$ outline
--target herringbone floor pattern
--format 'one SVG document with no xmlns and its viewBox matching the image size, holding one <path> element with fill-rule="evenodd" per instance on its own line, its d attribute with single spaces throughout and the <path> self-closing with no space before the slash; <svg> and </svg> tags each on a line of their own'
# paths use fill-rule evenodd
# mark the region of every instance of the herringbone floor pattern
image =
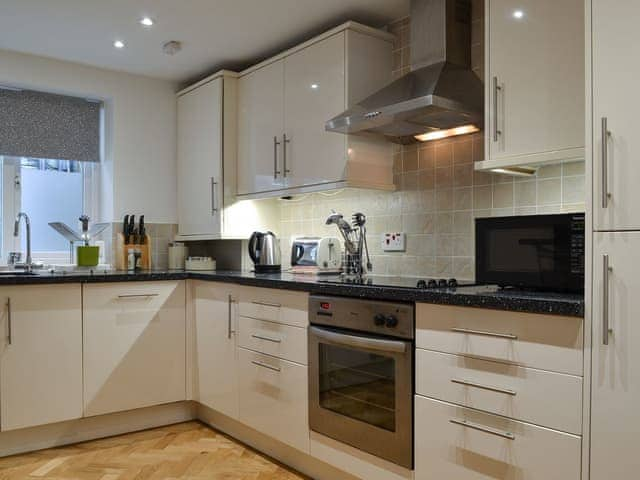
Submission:
<svg viewBox="0 0 640 480">
<path fill-rule="evenodd" d="M 0 459 L 0 480 L 35 479 L 66 480 L 236 480 L 301 480 L 306 478 L 289 470 L 239 443 L 199 423 L 191 422 L 69 446 Z"/>
</svg>

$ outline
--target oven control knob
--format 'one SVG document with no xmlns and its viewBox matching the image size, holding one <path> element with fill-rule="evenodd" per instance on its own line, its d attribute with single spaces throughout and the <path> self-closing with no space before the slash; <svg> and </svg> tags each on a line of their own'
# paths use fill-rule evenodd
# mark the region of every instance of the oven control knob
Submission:
<svg viewBox="0 0 640 480">
<path fill-rule="evenodd" d="M 376 314 L 374 318 L 374 321 L 375 325 L 380 327 L 384 326 L 386 322 L 386 318 L 384 315 L 380 314 Z"/>
<path fill-rule="evenodd" d="M 386 326 L 389 328 L 393 328 L 397 326 L 398 324 L 398 320 L 395 316 L 391 315 L 390 315 L 386 317 Z"/>
</svg>

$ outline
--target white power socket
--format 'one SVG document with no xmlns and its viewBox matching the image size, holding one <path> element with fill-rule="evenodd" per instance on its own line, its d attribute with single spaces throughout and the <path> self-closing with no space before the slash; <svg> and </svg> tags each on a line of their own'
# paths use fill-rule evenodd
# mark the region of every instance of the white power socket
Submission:
<svg viewBox="0 0 640 480">
<path fill-rule="evenodd" d="M 397 232 L 395 233 L 384 233 L 381 238 L 382 248 L 383 251 L 388 252 L 398 251 L 403 252 L 406 250 L 406 237 L 405 233 Z"/>
</svg>

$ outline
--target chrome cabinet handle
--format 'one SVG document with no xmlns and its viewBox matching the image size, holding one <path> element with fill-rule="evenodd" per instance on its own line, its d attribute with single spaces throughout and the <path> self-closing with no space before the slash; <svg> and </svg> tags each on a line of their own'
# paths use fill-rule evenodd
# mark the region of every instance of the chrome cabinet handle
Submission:
<svg viewBox="0 0 640 480">
<path fill-rule="evenodd" d="M 457 384 L 476 388 L 494 392 L 501 393 L 512 396 L 516 396 L 517 392 L 508 389 L 504 389 L 497 387 L 485 385 L 465 380 L 457 379 L 451 379 L 451 382 Z"/>
<path fill-rule="evenodd" d="M 228 333 L 227 335 L 228 339 L 231 339 L 233 333 L 235 333 L 232 329 L 232 305 L 234 301 L 234 300 L 231 294 L 229 294 L 228 297 Z"/>
<path fill-rule="evenodd" d="M 502 88 L 498 82 L 498 77 L 494 75 L 493 80 L 493 141 L 498 143 L 499 137 L 503 131 L 499 130 L 498 113 L 498 95 Z"/>
<path fill-rule="evenodd" d="M 609 336 L 611 332 L 609 324 L 609 275 L 612 270 L 612 268 L 609 263 L 609 255 L 605 254 L 603 256 L 603 276 L 602 299 L 603 304 L 602 307 L 602 341 L 605 346 L 609 344 Z"/>
<path fill-rule="evenodd" d="M 602 199 L 601 197 L 602 204 L 602 208 L 605 209 L 608 207 L 608 201 L 611 196 L 609 192 L 608 169 L 608 143 L 611 133 L 608 128 L 608 117 L 602 117 L 601 122 L 601 133 L 602 139 L 601 152 L 602 160 L 601 164 L 602 172 Z"/>
<path fill-rule="evenodd" d="M 482 336 L 486 336 L 500 338 L 513 340 L 517 340 L 518 336 L 511 334 L 506 334 L 475 330 L 469 329 L 459 328 L 451 328 L 451 331 L 459 333 L 469 334 Z"/>
<path fill-rule="evenodd" d="M 287 168 L 287 143 L 288 145 L 291 141 L 291 140 L 287 138 L 286 134 L 283 134 L 283 170 L 284 172 L 283 177 L 287 178 L 287 174 L 291 172 L 291 170 Z"/>
<path fill-rule="evenodd" d="M 215 191 L 217 183 L 214 178 L 215 177 L 211 177 L 211 215 L 214 216 L 218 210 L 216 206 L 215 197 L 216 199 Z"/>
<path fill-rule="evenodd" d="M 277 367 L 274 367 L 265 363 L 258 361 L 252 361 L 252 364 L 277 372 L 281 372 L 281 369 Z"/>
<path fill-rule="evenodd" d="M 157 297 L 160 295 L 157 293 L 151 293 L 149 294 L 126 294 L 118 295 L 119 300 L 120 299 L 125 299 L 142 298 L 146 298 Z"/>
<path fill-rule="evenodd" d="M 282 341 L 281 339 L 273 338 L 259 335 L 255 334 L 252 334 L 251 337 L 256 339 L 263 340 L 275 343 L 281 343 Z"/>
<path fill-rule="evenodd" d="M 7 297 L 7 304 L 6 302 L 7 312 L 7 328 L 8 332 L 7 335 L 7 341 L 8 345 L 12 345 L 12 318 L 11 299 Z"/>
<path fill-rule="evenodd" d="M 334 343 L 334 344 L 348 346 L 356 348 L 366 348 L 372 350 L 391 353 L 405 353 L 407 349 L 407 342 L 364 337 L 335 332 L 316 327 L 310 327 L 309 332 L 313 335 L 322 340 Z"/>
<path fill-rule="evenodd" d="M 277 153 L 278 147 L 278 146 L 282 144 L 278 141 L 277 135 L 273 137 L 274 145 L 274 181 L 278 176 L 281 172 L 277 169 L 278 157 Z"/>
<path fill-rule="evenodd" d="M 282 306 L 281 304 L 277 303 L 273 303 L 258 301 L 252 301 L 251 303 L 255 304 L 255 305 L 272 307 L 281 308 Z"/>
<path fill-rule="evenodd" d="M 483 426 L 475 423 L 469 422 L 465 420 L 453 419 L 449 419 L 450 423 L 462 426 L 468 428 L 486 433 L 503 438 L 510 440 L 515 440 L 515 435 L 509 432 L 506 432 L 488 427 Z"/>
</svg>

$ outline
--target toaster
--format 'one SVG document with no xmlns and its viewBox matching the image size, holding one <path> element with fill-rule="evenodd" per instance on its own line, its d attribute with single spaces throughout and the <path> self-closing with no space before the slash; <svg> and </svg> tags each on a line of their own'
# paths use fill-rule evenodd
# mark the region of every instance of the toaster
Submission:
<svg viewBox="0 0 640 480">
<path fill-rule="evenodd" d="M 291 263 L 291 267 L 316 267 L 321 270 L 326 269 L 333 270 L 341 268 L 342 258 L 342 246 L 340 240 L 335 237 L 298 237 L 292 242 Z"/>
</svg>

